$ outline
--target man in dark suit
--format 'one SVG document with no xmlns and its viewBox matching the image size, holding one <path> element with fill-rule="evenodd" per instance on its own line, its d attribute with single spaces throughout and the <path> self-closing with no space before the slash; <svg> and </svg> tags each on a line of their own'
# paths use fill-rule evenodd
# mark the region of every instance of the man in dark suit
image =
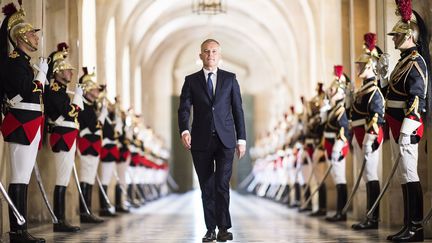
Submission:
<svg viewBox="0 0 432 243">
<path fill-rule="evenodd" d="M 199 179 L 200 186 L 202 193 L 202 200 L 207 231 L 202 242 L 221 241 L 233 240 L 232 233 L 227 231 L 231 226 L 231 222 L 229 210 L 229 182 L 231 177 L 234 152 L 235 150 L 239 159 L 244 155 L 246 147 L 246 138 L 244 118 L 240 88 L 235 74 L 217 68 L 221 55 L 221 49 L 219 44 L 216 40 L 208 39 L 201 44 L 201 52 L 199 56 L 203 63 L 203 69 L 186 77 L 181 93 L 178 114 L 178 122 L 183 144 L 187 150 L 191 150 L 194 166 Z M 193 122 L 191 131 L 189 124 L 191 107 L 193 107 Z M 218 233 L 216 238 L 215 229 L 218 225 Z"/>
</svg>

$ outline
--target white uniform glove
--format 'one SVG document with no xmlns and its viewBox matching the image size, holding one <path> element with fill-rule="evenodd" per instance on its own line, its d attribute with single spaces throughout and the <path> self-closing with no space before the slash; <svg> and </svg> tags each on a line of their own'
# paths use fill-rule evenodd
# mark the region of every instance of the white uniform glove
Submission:
<svg viewBox="0 0 432 243">
<path fill-rule="evenodd" d="M 100 115 L 99 114 L 98 120 L 103 124 L 105 120 L 108 115 L 108 110 L 106 106 L 104 104 L 103 107 L 102 107 Z"/>
<path fill-rule="evenodd" d="M 367 154 L 372 152 L 372 146 L 377 137 L 377 135 L 368 133 L 366 133 L 363 140 L 363 150 L 365 154 Z"/>
<path fill-rule="evenodd" d="M 48 66 L 47 59 L 43 58 L 41 58 L 39 64 L 35 65 L 35 67 L 38 71 L 38 73 L 34 79 L 42 83 L 43 84 L 48 82 L 46 77 L 48 69 Z"/>
<path fill-rule="evenodd" d="M 74 104 L 78 106 L 81 110 L 84 110 L 83 97 L 83 92 L 82 88 L 77 86 L 75 89 L 75 94 L 73 98 L 72 104 Z"/>
<path fill-rule="evenodd" d="M 332 162 L 336 162 L 338 161 L 340 156 L 341 156 L 342 150 L 343 146 L 344 148 L 345 142 L 343 140 L 339 139 L 337 139 L 334 144 L 332 148 L 332 152 L 331 157 Z"/>
</svg>

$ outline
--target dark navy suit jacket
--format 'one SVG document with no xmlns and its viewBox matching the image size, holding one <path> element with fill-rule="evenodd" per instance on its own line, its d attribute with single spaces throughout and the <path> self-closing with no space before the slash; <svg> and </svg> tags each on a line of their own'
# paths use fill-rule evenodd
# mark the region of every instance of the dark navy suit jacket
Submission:
<svg viewBox="0 0 432 243">
<path fill-rule="evenodd" d="M 244 117 L 240 88 L 236 78 L 236 74 L 219 69 L 217 70 L 217 79 L 214 98 L 207 92 L 207 85 L 203 70 L 197 72 L 186 77 L 181 93 L 178 114 L 178 122 L 180 133 L 186 130 L 191 131 L 192 140 L 191 141 L 191 150 L 205 150 L 208 148 L 210 139 L 212 135 L 212 119 L 213 121 L 215 130 L 224 146 L 227 148 L 235 148 L 238 139 L 246 140 Z M 192 130 L 190 130 L 190 118 L 191 106 L 193 110 L 193 115 Z"/>
</svg>

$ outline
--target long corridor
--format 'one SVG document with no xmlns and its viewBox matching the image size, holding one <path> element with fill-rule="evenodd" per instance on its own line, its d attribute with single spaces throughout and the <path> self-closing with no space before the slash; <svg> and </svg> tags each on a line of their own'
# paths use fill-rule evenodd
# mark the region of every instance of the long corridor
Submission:
<svg viewBox="0 0 432 243">
<path fill-rule="evenodd" d="M 148 204 L 132 213 L 108 220 L 100 226 L 93 226 L 83 225 L 80 233 L 52 233 L 51 225 L 46 225 L 30 231 L 44 238 L 49 242 L 123 242 L 180 243 L 201 242 L 201 238 L 205 232 L 202 209 L 200 203 L 200 192 L 196 190 L 185 194 L 174 194 Z M 330 224 L 321 219 L 312 218 L 276 203 L 253 196 L 243 195 L 232 192 L 232 202 L 231 207 L 233 226 L 231 230 L 234 235 L 234 242 L 294 242 L 298 243 L 307 242 L 389 242 L 384 239 L 392 231 L 383 228 L 378 231 L 356 232 L 352 231 L 349 226 L 352 222 L 340 224 Z M 8 238 L 5 234 L 2 242 L 8 242 Z"/>
</svg>

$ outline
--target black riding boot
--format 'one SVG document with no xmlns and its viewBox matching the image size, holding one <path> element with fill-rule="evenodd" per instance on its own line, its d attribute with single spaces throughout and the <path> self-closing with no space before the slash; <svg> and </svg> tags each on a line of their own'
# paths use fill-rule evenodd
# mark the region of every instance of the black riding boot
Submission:
<svg viewBox="0 0 432 243">
<path fill-rule="evenodd" d="M 407 184 L 401 184 L 402 191 L 403 195 L 402 194 L 403 198 L 404 214 L 404 220 L 403 218 L 404 225 L 396 234 L 390 235 L 387 238 L 387 240 L 391 240 L 394 238 L 392 237 L 397 237 L 403 233 L 407 229 L 409 222 L 409 218 L 408 201 Z"/>
<path fill-rule="evenodd" d="M 128 208 L 127 207 L 123 205 L 122 194 L 121 185 L 117 184 L 115 190 L 115 196 L 116 212 L 124 213 L 128 213 L 130 212 Z"/>
<path fill-rule="evenodd" d="M 54 194 L 54 213 L 58 219 L 58 223 L 54 223 L 53 226 L 53 231 L 56 232 L 76 232 L 80 231 L 80 227 L 76 226 L 72 226 L 65 218 L 65 195 L 67 187 L 63 186 L 56 185 L 55 187 Z"/>
<path fill-rule="evenodd" d="M 294 194 L 295 194 L 294 203 L 288 206 L 289 208 L 293 208 L 298 207 L 300 206 L 300 202 L 301 194 L 300 185 L 299 183 L 295 183 L 294 186 L 294 191 L 295 189 Z"/>
<path fill-rule="evenodd" d="M 346 221 L 347 217 L 346 218 L 346 214 L 342 214 L 342 211 L 347 201 L 347 185 L 345 184 L 338 184 L 336 185 L 337 193 L 337 210 L 335 215 L 331 217 L 326 217 L 326 220 L 330 222 L 333 222 Z"/>
<path fill-rule="evenodd" d="M 109 205 L 103 194 L 103 193 L 100 188 L 99 192 L 100 208 L 100 210 L 99 215 L 102 216 L 113 217 L 117 216 L 117 215 L 109 210 Z M 105 193 L 106 195 L 108 191 L 107 192 L 108 186 L 106 185 L 104 185 L 102 186 Z"/>
<path fill-rule="evenodd" d="M 301 208 L 300 206 L 299 211 L 300 212 L 304 212 L 313 210 L 312 209 L 312 200 L 310 200 L 306 206 L 307 207 Z M 304 199 L 302 200 L 307 200 L 310 196 L 311 192 L 310 191 L 310 187 L 305 186 L 307 185 L 305 185 L 304 184 L 303 189 L 305 189 L 304 196 Z M 304 188 L 306 188 L 307 187 L 307 189 Z"/>
<path fill-rule="evenodd" d="M 310 216 L 314 217 L 325 216 L 327 212 L 326 207 L 327 209 L 327 195 L 326 184 L 324 183 L 323 182 L 320 188 L 319 187 L 318 195 L 319 199 L 318 197 L 319 202 L 318 203 L 319 207 L 317 211 L 311 213 Z"/>
<path fill-rule="evenodd" d="M 409 219 L 408 226 L 405 231 L 398 236 L 392 238 L 393 241 L 402 242 L 417 242 L 424 241 L 424 232 L 422 224 L 423 216 L 423 197 L 422 188 L 420 182 L 408 182 L 407 185 L 408 203 Z"/>
<path fill-rule="evenodd" d="M 9 214 L 10 230 L 9 235 L 11 243 L 45 243 L 45 239 L 41 238 L 37 238 L 28 233 L 27 228 L 27 222 L 21 225 L 19 225 L 10 207 L 9 208 Z M 14 204 L 16 208 L 26 220 L 28 220 L 27 215 L 27 192 L 28 184 L 10 184 L 8 189 L 8 193 L 10 198 Z"/>
<path fill-rule="evenodd" d="M 87 212 L 84 205 L 81 200 L 82 199 L 79 199 L 80 211 L 80 222 L 83 223 L 95 223 L 95 224 L 99 223 L 103 223 L 104 221 L 103 219 L 93 214 L 91 210 L 92 202 L 92 185 L 89 184 L 81 181 L 80 185 L 84 199 L 86 203 L 86 205 L 89 211 L 89 213 L 87 213 Z"/>
<path fill-rule="evenodd" d="M 380 188 L 379 181 L 370 181 L 366 183 L 367 203 L 367 211 L 369 211 L 372 207 L 374 203 L 379 195 L 380 191 Z M 367 218 L 363 221 L 359 223 L 355 224 L 352 225 L 352 229 L 357 230 L 378 229 L 379 213 L 379 204 L 373 213 L 373 214 L 371 219 Z"/>
</svg>

